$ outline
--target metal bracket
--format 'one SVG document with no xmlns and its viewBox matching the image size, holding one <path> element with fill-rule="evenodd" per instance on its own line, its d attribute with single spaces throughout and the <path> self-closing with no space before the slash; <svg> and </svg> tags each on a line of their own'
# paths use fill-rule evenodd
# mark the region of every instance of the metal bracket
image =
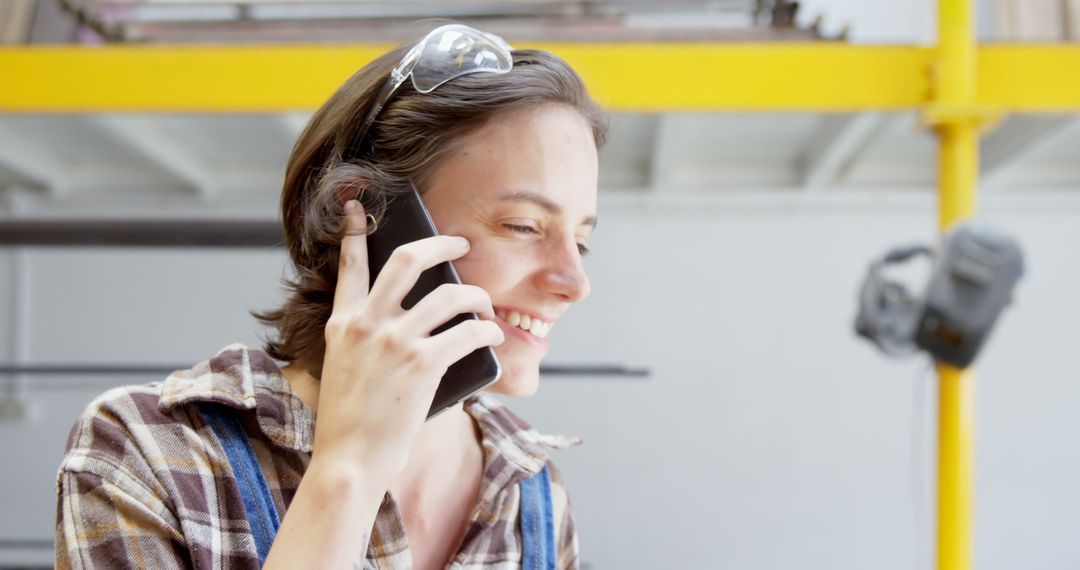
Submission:
<svg viewBox="0 0 1080 570">
<path fill-rule="evenodd" d="M 991 129 L 997 126 L 1006 114 L 1005 110 L 994 106 L 978 104 L 957 104 L 939 103 L 933 102 L 922 107 L 920 118 L 921 125 L 927 128 L 933 128 L 948 124 L 967 124 L 976 126 L 984 130 Z"/>
</svg>

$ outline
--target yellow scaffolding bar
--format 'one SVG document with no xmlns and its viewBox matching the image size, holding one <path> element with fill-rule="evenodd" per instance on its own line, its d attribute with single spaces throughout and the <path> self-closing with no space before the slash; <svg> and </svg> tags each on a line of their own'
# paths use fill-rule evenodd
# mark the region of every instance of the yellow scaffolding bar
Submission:
<svg viewBox="0 0 1080 570">
<path fill-rule="evenodd" d="M 933 96 L 925 116 L 936 126 L 939 138 L 939 227 L 943 232 L 974 213 L 978 158 L 979 128 L 993 113 L 976 102 L 977 55 L 973 32 L 972 0 L 939 0 L 939 40 Z M 968 370 L 961 370 L 946 364 L 939 364 L 937 368 L 939 379 L 939 430 L 937 507 L 938 523 L 937 566 L 939 570 L 967 570 L 971 567 L 972 551 L 974 414 L 974 374 Z M 1018 84 L 1024 89 L 1031 89 L 1030 85 Z"/>
<path fill-rule="evenodd" d="M 596 97 L 609 108 L 620 111 L 816 111 L 915 110 L 932 103 L 934 48 L 915 46 L 857 46 L 835 43 L 734 44 L 714 43 L 627 43 L 609 44 L 555 43 L 531 45 L 561 55 L 580 71 Z M 316 108 L 351 74 L 391 46 L 386 45 L 244 46 L 65 46 L 0 48 L 0 112 L 40 112 L 51 113 L 129 111 L 178 112 L 275 112 Z M 1080 111 L 1080 73 L 1067 73 L 1062 70 L 1080 70 L 1080 46 L 997 46 L 978 47 L 977 104 L 1004 112 Z"/>
</svg>

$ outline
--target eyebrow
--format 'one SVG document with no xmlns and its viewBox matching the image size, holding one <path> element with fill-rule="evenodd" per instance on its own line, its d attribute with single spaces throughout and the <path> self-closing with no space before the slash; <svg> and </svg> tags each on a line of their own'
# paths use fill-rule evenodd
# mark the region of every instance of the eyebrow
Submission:
<svg viewBox="0 0 1080 570">
<path fill-rule="evenodd" d="M 562 214 L 562 208 L 557 204 L 541 194 L 525 191 L 520 191 L 502 195 L 497 198 L 497 201 L 528 202 L 538 206 L 550 213 L 556 215 Z M 596 216 L 588 216 L 582 220 L 581 225 L 586 225 L 595 228 L 597 224 L 597 220 Z"/>
</svg>

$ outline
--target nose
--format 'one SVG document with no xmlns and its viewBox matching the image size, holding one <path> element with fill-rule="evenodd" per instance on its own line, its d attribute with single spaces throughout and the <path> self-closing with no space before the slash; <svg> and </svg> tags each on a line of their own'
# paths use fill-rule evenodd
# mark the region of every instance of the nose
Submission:
<svg viewBox="0 0 1080 570">
<path fill-rule="evenodd" d="M 538 284 L 542 291 L 558 297 L 563 302 L 574 303 L 585 299 L 591 291 L 591 285 L 583 265 L 576 241 L 571 238 L 561 243 L 549 257 L 545 265 L 538 274 Z"/>
</svg>

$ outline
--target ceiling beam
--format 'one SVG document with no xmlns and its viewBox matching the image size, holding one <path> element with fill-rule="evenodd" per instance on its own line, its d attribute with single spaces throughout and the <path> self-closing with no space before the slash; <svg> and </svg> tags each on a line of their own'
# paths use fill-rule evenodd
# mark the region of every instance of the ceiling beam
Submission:
<svg viewBox="0 0 1080 570">
<path fill-rule="evenodd" d="M 0 123 L 0 166 L 19 177 L 43 186 L 52 197 L 66 196 L 70 189 L 70 168 L 63 158 Z"/>
<path fill-rule="evenodd" d="M 190 186 L 201 198 L 212 198 L 218 195 L 219 187 L 213 167 L 192 153 L 187 145 L 177 141 L 167 133 L 158 119 L 142 116 L 98 115 L 90 117 L 90 121 L 117 140 Z"/>
<path fill-rule="evenodd" d="M 880 113 L 861 114 L 826 117 L 821 129 L 811 138 L 809 145 L 797 161 L 800 174 L 800 186 L 807 191 L 817 191 L 835 184 L 861 152 L 880 130 L 885 123 Z"/>
<path fill-rule="evenodd" d="M 1048 144 L 1055 134 L 1076 123 L 1075 115 L 1014 115 L 1009 117 L 999 126 L 980 141 L 980 177 L 983 184 L 991 184 L 1000 179 L 1010 168 L 1043 144 Z"/>
</svg>

